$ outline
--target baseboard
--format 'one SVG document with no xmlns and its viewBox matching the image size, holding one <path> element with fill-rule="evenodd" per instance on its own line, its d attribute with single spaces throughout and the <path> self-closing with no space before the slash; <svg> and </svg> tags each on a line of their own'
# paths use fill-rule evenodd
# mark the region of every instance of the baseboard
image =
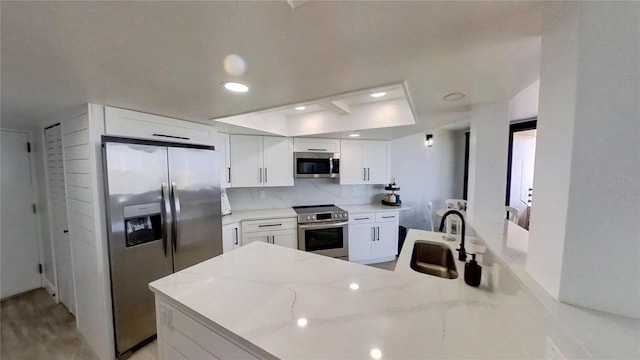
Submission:
<svg viewBox="0 0 640 360">
<path fill-rule="evenodd" d="M 58 300 L 56 292 L 56 288 L 48 279 L 44 278 L 44 282 L 45 288 L 50 295 L 53 296 L 56 301 L 57 303 L 58 301 Z"/>
</svg>

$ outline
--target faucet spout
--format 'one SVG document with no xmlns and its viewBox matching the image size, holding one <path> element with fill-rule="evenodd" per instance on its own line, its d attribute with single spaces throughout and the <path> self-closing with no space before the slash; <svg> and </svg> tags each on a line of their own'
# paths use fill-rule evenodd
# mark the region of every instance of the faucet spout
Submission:
<svg viewBox="0 0 640 360">
<path fill-rule="evenodd" d="M 467 262 L 466 261 L 467 254 L 465 248 L 465 223 L 464 216 L 461 212 L 457 210 L 451 209 L 443 214 L 439 228 L 439 231 L 442 232 L 444 228 L 446 222 L 446 218 L 450 215 L 456 215 L 460 218 L 461 222 L 461 238 L 460 247 L 461 248 L 457 249 L 459 253 L 458 260 Z"/>
</svg>

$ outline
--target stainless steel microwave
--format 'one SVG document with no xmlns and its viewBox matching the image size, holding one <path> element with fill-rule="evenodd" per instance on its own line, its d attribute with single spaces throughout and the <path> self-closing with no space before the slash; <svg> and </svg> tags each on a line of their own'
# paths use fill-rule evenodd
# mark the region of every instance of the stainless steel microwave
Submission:
<svg viewBox="0 0 640 360">
<path fill-rule="evenodd" d="M 294 152 L 294 169 L 296 178 L 335 178 L 339 177 L 339 173 L 340 153 L 316 152 Z"/>
</svg>

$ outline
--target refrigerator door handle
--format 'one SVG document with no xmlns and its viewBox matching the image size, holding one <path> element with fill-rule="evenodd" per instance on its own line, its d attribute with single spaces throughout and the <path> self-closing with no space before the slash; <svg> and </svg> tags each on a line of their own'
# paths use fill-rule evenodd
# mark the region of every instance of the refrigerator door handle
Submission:
<svg viewBox="0 0 640 360">
<path fill-rule="evenodd" d="M 173 232 L 172 236 L 174 253 L 177 253 L 179 249 L 178 244 L 179 239 L 178 234 L 179 230 L 178 225 L 180 221 L 180 212 L 181 212 L 179 196 L 176 182 L 171 182 L 171 192 L 173 200 L 173 208 L 174 212 L 173 221 L 173 226 L 172 228 Z"/>
<path fill-rule="evenodd" d="M 168 233 L 167 228 L 168 223 L 172 222 L 172 216 L 170 215 L 171 207 L 169 199 L 167 195 L 168 191 L 168 187 L 166 183 L 161 183 L 161 207 L 162 227 L 163 249 L 165 257 L 167 256 Z"/>
</svg>

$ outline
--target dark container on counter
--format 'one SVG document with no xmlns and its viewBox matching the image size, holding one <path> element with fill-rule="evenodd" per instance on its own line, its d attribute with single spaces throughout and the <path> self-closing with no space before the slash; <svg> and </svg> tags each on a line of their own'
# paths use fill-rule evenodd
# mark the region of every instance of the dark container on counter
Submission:
<svg viewBox="0 0 640 360">
<path fill-rule="evenodd" d="M 482 270 L 481 266 L 477 263 L 476 258 L 476 254 L 471 254 L 472 260 L 465 264 L 465 270 L 464 277 L 465 283 L 470 286 L 477 287 L 480 285 L 481 280 Z"/>
</svg>

